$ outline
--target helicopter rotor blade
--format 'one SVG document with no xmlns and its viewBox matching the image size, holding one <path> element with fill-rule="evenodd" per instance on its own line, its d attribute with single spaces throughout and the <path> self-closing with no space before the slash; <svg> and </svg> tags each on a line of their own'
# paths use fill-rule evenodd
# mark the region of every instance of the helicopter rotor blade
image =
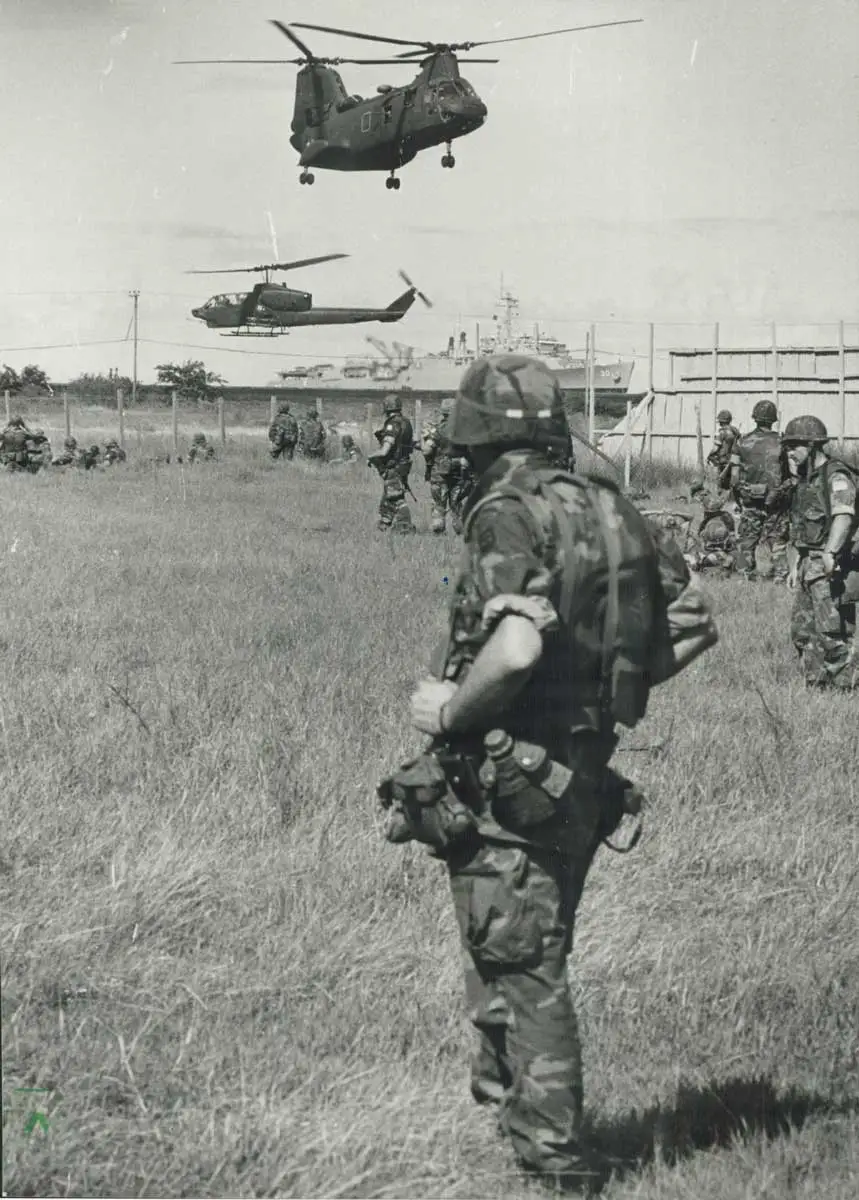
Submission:
<svg viewBox="0 0 859 1200">
<path fill-rule="evenodd" d="M 294 26 L 305 29 L 309 29 L 378 42 L 406 46 L 428 46 L 432 44 L 415 39 L 402 39 L 378 35 L 373 35 L 361 32 L 300 22 L 293 22 Z"/>
<path fill-rule="evenodd" d="M 421 291 L 417 287 L 409 277 L 404 270 L 400 269 L 399 274 L 408 287 L 412 289 L 428 308 L 432 308 L 434 303 Z"/>
<path fill-rule="evenodd" d="M 256 64 L 275 65 L 298 64 L 304 63 L 305 59 L 282 60 L 264 59 L 231 59 L 229 60 L 174 60 L 173 65 L 195 65 L 206 64 L 215 65 Z"/>
<path fill-rule="evenodd" d="M 269 22 L 273 25 L 289 39 L 307 58 L 310 62 L 314 60 L 314 55 L 309 49 L 290 28 L 289 26 L 275 19 Z"/>
<path fill-rule="evenodd" d="M 237 268 L 202 270 L 189 270 L 184 273 L 191 274 L 204 274 L 243 273 L 278 270 L 285 271 L 349 257 L 345 254 L 334 254 L 283 263 L 272 263 L 243 268 Z"/>
<path fill-rule="evenodd" d="M 516 42 L 573 32 L 577 32 L 636 23 L 642 23 L 642 18 L 631 19 L 579 26 L 521 36 L 463 43 L 451 48 L 468 50 L 482 46 Z"/>
</svg>

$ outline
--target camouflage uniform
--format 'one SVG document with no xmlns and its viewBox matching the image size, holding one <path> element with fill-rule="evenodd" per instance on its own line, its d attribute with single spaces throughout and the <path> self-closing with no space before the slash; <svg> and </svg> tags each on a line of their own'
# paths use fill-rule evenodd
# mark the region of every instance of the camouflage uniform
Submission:
<svg viewBox="0 0 859 1200">
<path fill-rule="evenodd" d="M 110 439 L 105 443 L 104 452 L 104 461 L 105 465 L 110 466 L 127 461 L 127 456 L 125 450 L 121 447 L 116 439 Z"/>
<path fill-rule="evenodd" d="M 602 533 L 584 489 L 559 481 L 550 485 L 572 526 L 577 554 L 567 565 L 556 512 L 534 484 L 552 470 L 542 450 L 499 447 L 494 461 L 479 479 L 465 519 L 463 567 L 454 587 L 450 633 L 436 664 L 438 677 L 461 683 L 501 617 L 522 607 L 542 636 L 543 651 L 527 682 L 503 716 L 487 714 L 486 725 L 458 738 L 446 733 L 446 746 L 461 753 L 480 789 L 475 836 L 446 858 L 461 941 L 469 1015 L 479 1038 L 472 1066 L 472 1093 L 477 1101 L 497 1103 L 500 1129 L 509 1136 L 519 1160 L 532 1169 L 581 1179 L 590 1173 L 589 1156 L 580 1139 L 583 1101 L 581 1044 L 567 977 L 575 914 L 589 868 L 601 841 L 620 820 L 620 789 L 610 790 L 608 763 L 616 743 L 613 723 L 599 700 L 604 613 L 591 604 L 576 615 L 561 610 L 565 567 L 575 573 L 572 593 L 592 583 L 590 562 L 603 560 Z M 500 721 L 511 737 L 535 743 L 574 772 L 574 783 L 549 818 L 525 827 L 508 821 L 491 804 L 491 782 L 479 766 L 483 735 Z M 463 378 L 459 396 L 483 395 L 494 386 L 494 404 L 521 418 L 527 403 L 549 419 L 530 423 L 550 430 L 542 449 L 559 448 L 566 424 L 556 380 L 541 364 L 514 354 L 476 362 Z M 457 408 L 450 424 L 454 442 L 471 446 L 461 428 Z M 644 520 L 618 495 L 617 502 L 629 521 Z M 501 380 L 516 375 L 516 388 L 508 395 Z M 571 669 L 569 639 L 575 633 L 575 667 Z M 489 404 L 473 406 L 479 421 Z"/>
<path fill-rule="evenodd" d="M 274 421 L 269 428 L 268 437 L 271 444 L 270 455 L 274 460 L 281 456 L 284 460 L 293 461 L 296 446 L 299 436 L 299 429 L 297 419 L 291 414 L 289 403 L 282 403 L 279 408 Z"/>
<path fill-rule="evenodd" d="M 379 471 L 383 484 L 383 493 L 380 501 L 378 528 L 382 531 L 405 533 L 415 532 L 406 498 L 406 487 L 411 467 L 413 448 L 413 428 L 410 421 L 402 415 L 400 398 L 393 396 L 385 400 L 385 420 L 381 429 L 374 432 L 381 449 L 368 458 L 368 463 Z"/>
<path fill-rule="evenodd" d="M 749 580 L 771 576 L 777 582 L 784 582 L 787 577 L 788 514 L 790 483 L 783 458 L 779 434 L 759 422 L 755 430 L 745 436 L 735 445 L 731 458 L 732 478 L 740 512 L 735 560 L 737 571 Z M 767 547 L 771 560 L 770 570 L 757 572 L 756 551 L 759 546 Z M 772 421 L 768 415 L 763 419 L 772 424 L 776 417 L 775 407 L 769 400 L 756 405 L 753 415 L 766 406 L 772 410 Z"/>
<path fill-rule="evenodd" d="M 323 460 L 325 455 L 326 433 L 315 408 L 311 408 L 308 412 L 299 429 L 298 444 L 301 455 L 308 460 Z"/>
<path fill-rule="evenodd" d="M 101 463 L 101 452 L 98 445 L 94 444 L 82 452 L 78 464 L 86 470 L 90 470 L 98 467 Z"/>
<path fill-rule="evenodd" d="M 58 466 L 78 465 L 82 454 L 74 437 L 69 437 L 64 440 L 64 447 L 62 453 L 53 460 L 53 465 Z"/>
<path fill-rule="evenodd" d="M 33 436 L 22 417 L 14 416 L 0 434 L 0 462 L 5 470 L 12 472 L 29 469 L 29 455 L 28 446 Z"/>
<path fill-rule="evenodd" d="M 855 521 L 857 490 L 856 478 L 848 467 L 822 453 L 822 439 L 812 449 L 808 469 L 793 491 L 790 515 L 790 538 L 797 555 L 795 599 L 791 619 L 791 638 L 801 658 L 806 685 L 851 690 L 859 686 L 859 657 L 856 645 L 856 603 L 859 598 L 859 544 L 855 539 Z M 853 519 L 852 533 L 837 557 L 835 570 L 828 577 L 823 551 L 830 533 L 833 517 L 849 514 Z M 800 418 L 786 426 L 785 442 L 793 426 L 808 418 Z"/>
<path fill-rule="evenodd" d="M 446 526 L 446 513 L 450 509 L 454 531 L 459 534 L 462 528 L 458 513 L 454 510 L 453 495 L 459 475 L 459 459 L 454 455 L 447 432 L 449 415 L 453 402 L 445 400 L 442 404 L 440 419 L 436 422 L 428 424 L 423 437 L 423 453 L 425 461 L 425 480 L 430 484 L 431 502 L 431 529 L 434 534 L 444 534 Z"/>
<path fill-rule="evenodd" d="M 209 442 L 203 433 L 197 433 L 192 440 L 192 444 L 188 452 L 187 459 L 189 463 L 197 461 L 211 461 L 215 459 L 215 450 L 213 445 Z"/>
<path fill-rule="evenodd" d="M 344 434 L 341 439 L 341 459 L 345 462 L 355 462 L 360 461 L 362 455 L 351 434 Z"/>
<path fill-rule="evenodd" d="M 690 567 L 700 573 L 711 573 L 719 577 L 727 577 L 734 570 L 735 525 L 734 516 L 726 509 L 726 496 L 713 491 L 693 487 L 692 492 L 697 496 L 703 507 L 703 514 L 697 530 L 690 538 L 692 548 L 684 555 Z"/>
<path fill-rule="evenodd" d="M 727 410 L 723 410 L 717 414 L 717 429 L 714 436 L 713 445 L 707 457 L 707 464 L 714 467 L 720 478 L 729 466 L 736 443 L 740 440 L 740 431 L 732 422 L 732 414 Z"/>
</svg>

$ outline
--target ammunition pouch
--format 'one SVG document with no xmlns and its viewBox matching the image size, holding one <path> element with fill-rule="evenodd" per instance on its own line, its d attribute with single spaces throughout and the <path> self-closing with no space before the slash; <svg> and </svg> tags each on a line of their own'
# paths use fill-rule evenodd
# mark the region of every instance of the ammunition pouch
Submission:
<svg viewBox="0 0 859 1200">
<path fill-rule="evenodd" d="M 452 791 L 444 768 L 435 753 L 427 753 L 405 763 L 391 776 L 378 785 L 377 794 L 388 813 L 385 836 L 392 844 L 414 840 L 430 846 L 442 855 L 476 829 L 474 814 Z"/>
<path fill-rule="evenodd" d="M 491 795 L 491 807 L 493 816 L 500 825 L 515 831 L 524 830 L 540 825 L 556 816 L 574 781 L 575 773 L 565 766 L 547 757 L 540 747 L 517 739 L 511 752 L 520 776 L 519 785 L 514 792 L 503 786 L 497 787 L 495 765 L 489 757 L 485 760 L 480 771 L 480 779 Z"/>
<path fill-rule="evenodd" d="M 740 483 L 737 490 L 740 501 L 744 504 L 757 505 L 761 505 L 765 504 L 770 488 L 768 484 L 758 484 Z"/>
</svg>

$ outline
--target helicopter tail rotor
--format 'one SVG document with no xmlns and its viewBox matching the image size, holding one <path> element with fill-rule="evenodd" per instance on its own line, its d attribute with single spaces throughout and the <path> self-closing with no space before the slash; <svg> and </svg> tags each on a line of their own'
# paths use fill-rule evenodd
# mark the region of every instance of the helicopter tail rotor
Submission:
<svg viewBox="0 0 859 1200">
<path fill-rule="evenodd" d="M 409 277 L 404 270 L 400 269 L 399 274 L 401 278 L 409 288 L 413 289 L 416 294 L 429 309 L 433 307 L 432 301 L 421 291 L 417 287 Z"/>
</svg>

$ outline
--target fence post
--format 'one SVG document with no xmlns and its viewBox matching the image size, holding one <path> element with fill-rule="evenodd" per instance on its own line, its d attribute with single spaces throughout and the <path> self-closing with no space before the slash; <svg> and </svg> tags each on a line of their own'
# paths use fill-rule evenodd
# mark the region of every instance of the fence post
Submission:
<svg viewBox="0 0 859 1200">
<path fill-rule="evenodd" d="M 276 415 L 277 399 L 275 395 L 270 395 L 270 402 L 269 425 L 274 424 Z"/>
<path fill-rule="evenodd" d="M 595 371 L 596 367 L 595 358 L 595 337 L 596 327 L 593 322 L 590 326 L 589 346 L 590 350 L 590 411 L 589 440 L 593 446 L 595 443 Z"/>
<path fill-rule="evenodd" d="M 624 469 L 624 484 L 626 489 L 630 488 L 631 474 L 632 436 L 632 401 L 627 398 L 626 405 L 626 443 Z"/>
<path fill-rule="evenodd" d="M 125 447 L 124 412 L 124 394 L 122 388 L 118 388 L 116 395 L 118 422 L 119 445 L 124 451 Z"/>
<path fill-rule="evenodd" d="M 366 431 L 368 443 L 372 450 L 374 440 L 373 433 L 373 407 L 371 402 L 366 402 Z"/>
<path fill-rule="evenodd" d="M 839 392 L 841 419 L 841 442 L 845 443 L 847 435 L 847 421 L 845 375 L 845 341 L 844 320 L 838 322 L 839 379 Z"/>
<path fill-rule="evenodd" d="M 415 424 L 413 432 L 414 440 L 419 443 L 421 439 L 422 415 L 422 402 L 420 398 L 415 399 Z"/>
<path fill-rule="evenodd" d="M 315 400 L 317 415 L 320 421 L 322 421 L 323 411 L 323 401 L 321 397 L 317 396 Z"/>
<path fill-rule="evenodd" d="M 771 328 L 772 368 L 772 401 L 778 411 L 779 393 L 778 360 L 778 351 L 777 328 L 776 323 L 772 321 Z"/>
<path fill-rule="evenodd" d="M 697 397 L 695 401 L 696 425 L 697 455 L 698 469 L 703 475 L 704 471 L 704 456 L 703 437 L 701 407 L 701 401 Z"/>
<path fill-rule="evenodd" d="M 217 399 L 219 429 L 221 444 L 225 446 L 226 440 L 225 415 L 225 403 L 223 395 L 219 395 Z"/>
<path fill-rule="evenodd" d="M 712 361 L 712 424 L 711 426 L 714 430 L 716 426 L 716 418 L 718 410 L 718 360 L 719 338 L 719 324 L 717 321 L 714 326 Z M 699 404 L 699 418 L 700 416 L 700 402 Z"/>
<path fill-rule="evenodd" d="M 654 323 L 649 323 L 648 377 L 648 390 L 645 441 L 645 454 L 648 462 L 652 462 L 652 441 L 654 408 L 655 404 L 654 383 L 655 331 Z"/>
<path fill-rule="evenodd" d="M 71 437 L 71 430 L 70 409 L 68 393 L 64 390 L 63 397 L 63 410 L 65 430 L 65 438 L 67 439 Z"/>
<path fill-rule="evenodd" d="M 178 393 L 174 390 L 172 393 L 172 434 L 173 450 L 174 454 L 178 455 L 179 444 L 178 431 Z"/>
<path fill-rule="evenodd" d="M 8 388 L 5 392 L 5 400 L 6 420 L 7 426 L 11 421 L 12 414 L 11 409 L 11 398 Z"/>
</svg>

